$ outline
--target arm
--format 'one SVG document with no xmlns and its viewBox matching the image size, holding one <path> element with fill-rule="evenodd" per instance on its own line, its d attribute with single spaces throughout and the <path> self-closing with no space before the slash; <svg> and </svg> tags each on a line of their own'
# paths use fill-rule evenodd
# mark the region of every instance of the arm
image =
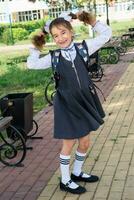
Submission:
<svg viewBox="0 0 134 200">
<path fill-rule="evenodd" d="M 98 33 L 99 35 L 96 37 L 92 39 L 86 39 L 85 41 L 87 45 L 88 49 L 89 55 L 91 55 L 99 49 L 109 40 L 112 35 L 112 32 L 110 27 L 98 21 L 96 21 L 96 17 L 91 13 L 90 13 L 83 11 L 77 13 L 77 18 L 81 21 L 85 23 L 83 24 L 90 25 L 91 25 L 94 31 Z"/>
<path fill-rule="evenodd" d="M 98 21 L 97 21 L 94 26 L 93 29 L 93 30 L 99 34 L 98 36 L 92 39 L 86 39 L 85 41 L 87 45 L 88 49 L 89 55 L 91 55 L 99 49 L 107 42 L 108 42 L 112 35 L 112 32 L 110 27 Z"/>
<path fill-rule="evenodd" d="M 41 58 L 39 57 L 40 55 L 40 51 L 37 49 L 33 47 L 34 48 L 30 48 L 30 54 L 28 58 L 27 59 L 27 67 L 30 69 L 46 69 L 50 67 L 51 65 L 51 55 L 49 54 Z"/>
</svg>

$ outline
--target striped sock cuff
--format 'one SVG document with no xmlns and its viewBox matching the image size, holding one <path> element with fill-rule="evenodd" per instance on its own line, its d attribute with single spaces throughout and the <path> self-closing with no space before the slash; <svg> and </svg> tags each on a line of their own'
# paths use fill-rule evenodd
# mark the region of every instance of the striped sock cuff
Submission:
<svg viewBox="0 0 134 200">
<path fill-rule="evenodd" d="M 81 153 L 77 151 L 76 150 L 75 159 L 79 161 L 84 161 L 86 154 L 87 153 Z"/>
<path fill-rule="evenodd" d="M 61 155 L 60 153 L 60 164 L 67 165 L 70 163 L 70 156 Z"/>
</svg>

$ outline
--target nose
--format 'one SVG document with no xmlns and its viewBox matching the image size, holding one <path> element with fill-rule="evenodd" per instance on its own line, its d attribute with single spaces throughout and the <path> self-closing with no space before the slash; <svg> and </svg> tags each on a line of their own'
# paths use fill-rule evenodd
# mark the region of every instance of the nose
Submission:
<svg viewBox="0 0 134 200">
<path fill-rule="evenodd" d="M 61 36 L 59 36 L 58 39 L 59 42 L 62 42 L 63 41 L 63 37 Z"/>
</svg>

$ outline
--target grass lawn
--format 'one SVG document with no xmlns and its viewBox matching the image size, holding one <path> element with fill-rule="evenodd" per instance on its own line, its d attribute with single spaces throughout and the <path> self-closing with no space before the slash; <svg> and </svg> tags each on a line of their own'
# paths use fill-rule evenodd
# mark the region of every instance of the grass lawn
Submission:
<svg viewBox="0 0 134 200">
<path fill-rule="evenodd" d="M 34 109 L 34 113 L 36 113 L 47 105 L 45 100 L 44 99 L 44 90 L 47 83 L 52 73 L 51 74 L 51 69 L 43 70 L 28 70 L 26 67 L 26 63 L 22 62 L 17 64 L 15 63 L 9 64 L 10 59 L 17 58 L 21 56 L 23 56 L 27 57 L 28 55 L 28 50 L 22 50 L 24 51 L 19 51 L 7 52 L 9 53 L 4 52 L 4 54 L 0 54 L 0 97 L 4 96 L 10 93 L 21 92 L 33 92 L 34 98 L 34 106 L 33 104 Z M 134 27 L 134 22 L 132 21 L 122 22 L 116 23 L 118 22 L 114 22 L 111 24 L 113 31 L 113 35 L 120 35 L 123 33 L 127 32 L 128 28 L 133 27 Z M 88 37 L 88 36 L 87 32 L 86 34 L 82 34 L 81 33 L 82 37 L 77 37 L 77 39 L 83 39 Z M 48 47 L 44 50 L 44 54 L 48 52 L 49 48 Z M 52 46 L 51 49 L 56 47 Z"/>
<path fill-rule="evenodd" d="M 11 61 L 13 61 L 23 56 L 23 57 L 27 58 L 29 54 L 29 50 L 21 50 L 23 51 L 3 52 L 5 53 L 0 55 L 0 97 L 2 97 L 10 93 L 29 92 L 33 92 L 34 99 L 34 103 L 33 105 L 34 109 L 34 113 L 38 112 L 39 111 L 47 105 L 47 103 L 44 97 L 44 93 L 45 87 L 49 80 L 52 74 L 51 68 L 44 70 L 31 70 L 27 69 L 26 64 L 26 62 L 20 62 L 17 64 L 13 62 L 11 64 Z M 56 47 L 54 46 L 50 47 L 46 47 L 43 52 L 43 54 L 44 54 L 48 53 L 49 49 L 53 49 Z"/>
<path fill-rule="evenodd" d="M 22 64 L 7 66 L 9 65 L 4 65 L 0 66 L 1 70 L 0 81 L 0 96 L 4 96 L 8 94 L 8 93 L 23 92 L 33 92 L 34 96 L 34 112 L 36 112 L 40 110 L 44 107 L 45 107 L 46 103 L 44 99 L 44 89 L 47 82 L 51 74 L 50 69 L 46 70 L 30 70 L 26 69 L 26 67 L 24 63 L 20 63 Z"/>
<path fill-rule="evenodd" d="M 128 32 L 129 27 L 130 28 L 134 28 L 134 19 L 130 21 L 119 21 L 121 22 L 113 21 L 111 24 L 111 25 L 113 32 L 114 37 L 116 34 L 116 36 L 120 36 L 125 33 Z"/>
</svg>

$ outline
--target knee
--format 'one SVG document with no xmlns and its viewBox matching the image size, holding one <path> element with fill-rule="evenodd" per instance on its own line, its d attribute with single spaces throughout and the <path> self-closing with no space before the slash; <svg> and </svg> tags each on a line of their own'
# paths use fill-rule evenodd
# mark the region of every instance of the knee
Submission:
<svg viewBox="0 0 134 200">
<path fill-rule="evenodd" d="M 86 152 L 88 150 L 89 146 L 90 145 L 89 140 L 85 140 L 85 141 L 80 142 L 78 146 L 78 149 L 83 152 Z"/>
<path fill-rule="evenodd" d="M 62 144 L 69 149 L 72 149 L 76 142 L 75 139 L 74 141 L 69 142 Z"/>
<path fill-rule="evenodd" d="M 63 140 L 63 143 L 61 151 L 62 154 L 69 155 L 71 153 L 72 149 L 76 142 L 76 140 L 69 140 L 71 141 L 67 140 Z"/>
</svg>

